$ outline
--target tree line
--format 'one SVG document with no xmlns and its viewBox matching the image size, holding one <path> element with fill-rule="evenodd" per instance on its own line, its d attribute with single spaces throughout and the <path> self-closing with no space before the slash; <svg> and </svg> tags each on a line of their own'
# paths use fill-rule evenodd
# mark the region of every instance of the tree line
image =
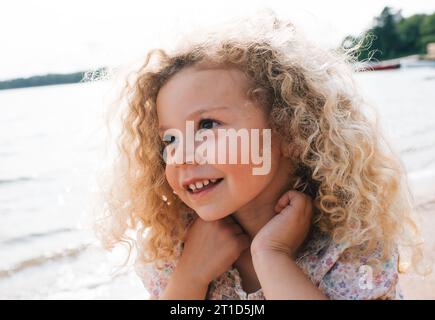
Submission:
<svg viewBox="0 0 435 320">
<path fill-rule="evenodd" d="M 0 90 L 19 88 L 38 86 L 55 85 L 60 84 L 79 83 L 83 78 L 86 72 L 75 72 L 77 73 L 63 74 L 50 74 L 44 75 L 34 76 L 27 78 L 19 78 L 0 82 Z"/>
<path fill-rule="evenodd" d="M 375 59 L 380 60 L 393 59 L 416 54 L 422 55 L 426 53 L 426 48 L 428 43 L 435 42 L 435 12 L 431 14 L 417 14 L 404 18 L 401 13 L 401 10 L 395 10 L 390 7 L 385 7 L 379 16 L 375 17 L 371 28 L 365 31 L 359 36 L 348 35 L 341 43 L 342 48 L 349 49 L 357 44 L 361 45 L 357 52 L 359 61 L 363 61 Z"/>
<path fill-rule="evenodd" d="M 38 86 L 54 85 L 63 84 L 67 84 L 92 81 L 99 79 L 103 79 L 108 72 L 108 67 L 101 67 L 94 70 L 90 70 L 66 74 L 53 74 L 39 75 L 26 78 L 20 78 L 2 81 L 0 81 L 0 90 L 29 87 Z"/>
</svg>

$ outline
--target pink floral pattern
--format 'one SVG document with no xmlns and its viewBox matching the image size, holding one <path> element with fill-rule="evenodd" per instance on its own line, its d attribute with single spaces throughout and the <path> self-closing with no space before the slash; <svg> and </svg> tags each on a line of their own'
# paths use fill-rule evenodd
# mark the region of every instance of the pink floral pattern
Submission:
<svg viewBox="0 0 435 320">
<path fill-rule="evenodd" d="M 360 250 L 346 251 L 346 245 L 334 243 L 328 235 L 320 232 L 317 228 L 313 228 L 308 240 L 299 252 L 296 263 L 319 289 L 331 299 L 403 299 L 398 286 L 398 258 L 397 249 L 388 260 L 375 266 L 370 264 L 371 258 L 378 258 L 381 254 L 381 248 L 380 244 L 371 254 L 365 254 Z M 230 267 L 227 271 L 211 282 L 205 299 L 218 300 L 265 300 L 261 287 L 257 292 L 247 293 L 242 287 L 242 280 L 236 268 Z M 155 264 L 142 264 L 138 258 L 135 267 L 136 271 L 150 295 L 150 299 L 158 299 L 165 288 L 176 265 L 178 258 L 173 261 L 161 263 L 163 267 L 160 271 Z M 183 246 L 181 243 L 177 248 L 177 258 L 181 255 Z"/>
</svg>

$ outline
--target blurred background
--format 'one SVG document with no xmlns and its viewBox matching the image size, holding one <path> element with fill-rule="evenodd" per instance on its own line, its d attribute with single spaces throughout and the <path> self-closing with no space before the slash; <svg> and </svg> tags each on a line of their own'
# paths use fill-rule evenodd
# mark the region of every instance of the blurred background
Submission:
<svg viewBox="0 0 435 320">
<path fill-rule="evenodd" d="M 116 91 L 113 81 L 82 82 L 83 77 L 90 71 L 104 72 L 112 68 L 122 69 L 140 62 L 149 48 L 166 46 L 181 33 L 267 8 L 273 9 L 280 17 L 289 18 L 314 41 L 331 48 L 348 47 L 370 32 L 372 36 L 358 56 L 367 71 L 355 73 L 355 78 L 367 101 L 377 108 L 382 126 L 394 148 L 401 156 L 407 170 L 416 204 L 415 211 L 420 214 L 428 258 L 434 257 L 435 203 L 435 1 L 398 1 L 367 0 L 362 3 L 336 0 L 322 1 L 237 1 L 107 1 L 39 1 L 3 0 L 0 5 L 1 48 L 0 53 L 0 299 L 145 299 L 149 296 L 131 267 L 117 268 L 125 253 L 121 248 L 109 253 L 101 249 L 90 227 L 90 211 L 98 174 L 104 161 L 106 133 L 104 123 L 105 112 Z M 406 299 L 435 299 L 435 274 L 426 277 L 403 273 L 400 280 Z"/>
</svg>

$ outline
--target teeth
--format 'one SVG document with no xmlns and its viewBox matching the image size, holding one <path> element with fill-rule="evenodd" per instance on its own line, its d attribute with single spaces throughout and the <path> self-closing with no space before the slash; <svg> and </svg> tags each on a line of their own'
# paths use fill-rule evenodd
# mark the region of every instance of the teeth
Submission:
<svg viewBox="0 0 435 320">
<path fill-rule="evenodd" d="M 199 181 L 194 184 L 193 183 L 189 185 L 189 188 L 193 191 L 200 189 L 201 189 L 211 183 L 214 183 L 218 180 L 216 179 L 206 179 L 208 180 L 204 180 L 201 182 Z"/>
</svg>

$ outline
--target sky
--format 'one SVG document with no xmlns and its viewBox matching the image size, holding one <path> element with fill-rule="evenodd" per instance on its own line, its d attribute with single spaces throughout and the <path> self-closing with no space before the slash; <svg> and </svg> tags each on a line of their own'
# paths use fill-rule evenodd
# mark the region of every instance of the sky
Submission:
<svg viewBox="0 0 435 320">
<path fill-rule="evenodd" d="M 123 65 L 141 57 L 151 48 L 159 45 L 163 39 L 168 39 L 177 32 L 188 31 L 206 25 L 218 23 L 226 19 L 249 15 L 265 8 L 273 9 L 280 17 L 289 18 L 314 40 L 329 46 L 337 46 L 347 34 L 357 35 L 371 26 L 374 17 L 386 6 L 401 10 L 404 17 L 417 13 L 433 13 L 435 9 L 435 0 L 372 0 L 356 1 L 334 0 L 275 1 L 255 0 L 246 1 L 224 0 L 215 1 L 197 0 L 170 1 L 128 0 L 77 0 L 73 1 L 57 0 L 1 0 L 0 8 L 0 80 L 49 73 L 64 73 L 91 69 L 106 65 L 113 66 Z"/>
</svg>

